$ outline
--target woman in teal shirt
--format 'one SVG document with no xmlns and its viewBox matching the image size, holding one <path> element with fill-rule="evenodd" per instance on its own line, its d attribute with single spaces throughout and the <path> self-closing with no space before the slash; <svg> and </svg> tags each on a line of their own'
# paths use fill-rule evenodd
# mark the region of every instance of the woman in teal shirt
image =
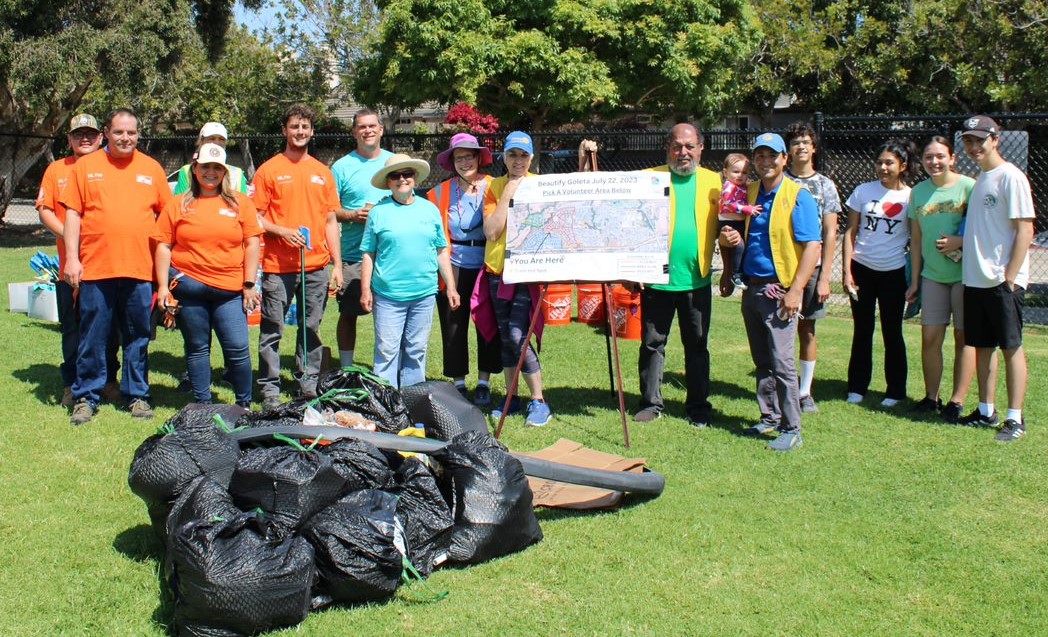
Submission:
<svg viewBox="0 0 1048 637">
<path fill-rule="evenodd" d="M 373 311 L 375 333 L 374 372 L 397 388 L 425 381 L 426 354 L 438 288 L 437 271 L 445 282 L 449 306 L 453 309 L 459 307 L 460 299 L 452 273 L 448 246 L 439 211 L 431 202 L 414 194 L 415 184 L 423 182 L 430 172 L 429 163 L 401 154 L 390 157 L 372 179 L 372 186 L 390 190 L 392 194 L 375 205 L 369 213 L 362 240 L 361 307 L 367 311 Z"/>
<path fill-rule="evenodd" d="M 924 169 L 930 178 L 914 186 L 911 192 L 908 213 L 911 220 L 911 253 L 912 271 L 917 273 L 905 295 L 911 304 L 921 297 L 922 349 L 922 365 L 926 396 L 913 407 L 916 412 L 935 413 L 941 409 L 943 417 L 949 422 L 956 422 L 961 418 L 964 402 L 975 370 L 975 351 L 964 344 L 963 307 L 963 291 L 961 267 L 961 228 L 974 180 L 954 172 L 955 157 L 951 140 L 935 135 L 924 147 L 921 158 Z M 942 349 L 952 314 L 954 324 L 953 390 L 948 403 L 943 407 L 939 395 L 944 365 Z"/>
</svg>

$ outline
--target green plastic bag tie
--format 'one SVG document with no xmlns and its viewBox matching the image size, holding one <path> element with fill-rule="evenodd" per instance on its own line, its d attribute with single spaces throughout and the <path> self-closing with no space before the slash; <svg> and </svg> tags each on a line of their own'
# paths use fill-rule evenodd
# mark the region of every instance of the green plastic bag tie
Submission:
<svg viewBox="0 0 1048 637">
<path fill-rule="evenodd" d="M 346 371 L 356 373 L 379 384 L 392 387 L 391 383 L 384 379 L 374 374 L 371 370 L 354 365 L 350 366 L 342 367 L 342 371 Z"/>
<path fill-rule="evenodd" d="M 228 434 L 248 429 L 246 426 L 230 427 L 223 417 L 217 413 L 212 417 L 215 424 L 219 429 Z"/>
<path fill-rule="evenodd" d="M 314 438 L 312 443 L 307 447 L 303 446 L 299 441 L 295 439 L 282 434 L 273 434 L 273 438 L 281 441 L 292 446 L 299 451 L 304 452 L 309 452 L 313 451 L 319 442 L 323 439 L 323 435 L 318 435 Z"/>
<path fill-rule="evenodd" d="M 417 570 L 405 555 L 402 559 L 403 570 L 401 576 L 407 590 L 407 596 L 416 601 L 426 603 L 432 603 L 440 601 L 448 597 L 449 591 L 436 592 L 429 586 L 427 581 Z M 425 591 L 421 592 L 417 590 L 417 586 L 421 586 Z"/>
<path fill-rule="evenodd" d="M 308 405 L 314 407 L 322 403 L 333 404 L 341 402 L 360 402 L 370 397 L 368 390 L 361 388 L 352 389 L 344 388 L 337 388 L 330 390 L 308 402 Z"/>
<path fill-rule="evenodd" d="M 171 435 L 175 432 L 175 428 L 173 424 L 169 421 L 158 428 L 157 433 L 158 435 L 163 436 Z"/>
</svg>

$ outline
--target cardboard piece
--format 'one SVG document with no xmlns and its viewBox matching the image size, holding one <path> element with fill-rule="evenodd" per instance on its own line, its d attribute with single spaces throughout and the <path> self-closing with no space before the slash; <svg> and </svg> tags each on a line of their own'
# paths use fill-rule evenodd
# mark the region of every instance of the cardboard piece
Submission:
<svg viewBox="0 0 1048 637">
<path fill-rule="evenodd" d="M 56 292 L 54 286 L 50 285 L 34 285 L 29 292 L 28 307 L 28 313 L 29 317 L 55 323 L 59 321 Z"/>
<path fill-rule="evenodd" d="M 576 509 L 588 509 L 611 508 L 618 506 L 624 494 L 618 491 L 575 485 L 544 479 L 528 477 L 534 497 L 534 507 L 542 507 Z M 623 457 L 588 449 L 581 443 L 562 438 L 548 448 L 529 454 L 521 454 L 535 458 L 575 466 L 612 471 L 642 472 L 647 459 L 639 458 L 628 459 Z"/>
<path fill-rule="evenodd" d="M 29 304 L 29 292 L 36 282 L 30 281 L 24 282 L 8 283 L 9 305 L 9 311 L 14 312 L 27 313 Z"/>
</svg>

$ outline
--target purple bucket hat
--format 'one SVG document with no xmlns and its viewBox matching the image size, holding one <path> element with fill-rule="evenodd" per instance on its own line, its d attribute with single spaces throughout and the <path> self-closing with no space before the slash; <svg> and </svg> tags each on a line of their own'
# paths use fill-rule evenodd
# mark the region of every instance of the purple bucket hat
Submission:
<svg viewBox="0 0 1048 637">
<path fill-rule="evenodd" d="M 456 172 L 454 166 L 453 155 L 454 149 L 467 149 L 479 151 L 479 167 L 483 168 L 491 164 L 493 160 L 492 152 L 487 148 L 480 145 L 476 137 L 468 133 L 458 133 L 451 138 L 450 145 L 448 149 L 438 154 L 436 161 L 440 167 L 449 172 Z"/>
</svg>

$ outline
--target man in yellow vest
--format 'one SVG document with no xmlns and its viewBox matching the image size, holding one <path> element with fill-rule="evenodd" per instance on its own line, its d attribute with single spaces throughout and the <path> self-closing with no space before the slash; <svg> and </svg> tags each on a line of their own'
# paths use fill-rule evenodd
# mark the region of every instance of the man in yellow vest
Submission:
<svg viewBox="0 0 1048 637">
<path fill-rule="evenodd" d="M 741 273 L 748 286 L 743 295 L 742 312 L 756 374 L 757 400 L 762 418 L 746 432 L 756 435 L 776 432 L 778 436 L 769 445 L 770 449 L 786 452 L 801 445 L 801 414 L 794 346 L 804 289 L 816 266 L 821 250 L 821 224 L 817 204 L 809 192 L 783 175 L 789 157 L 783 139 L 775 133 L 763 133 L 757 137 L 753 147 L 753 167 L 759 179 L 749 185 L 749 204 L 762 207 L 762 213 L 748 219 Z M 728 227 L 721 234 L 722 245 L 738 246 L 744 238 Z M 731 281 L 721 278 L 721 295 L 730 294 L 734 287 Z"/>
<path fill-rule="evenodd" d="M 712 407 L 708 399 L 710 380 L 710 357 L 708 348 L 711 302 L 711 262 L 718 224 L 718 206 L 721 189 L 719 174 L 699 166 L 703 145 L 702 133 L 692 124 L 678 124 L 671 131 L 667 140 L 667 165 L 653 170 L 669 171 L 671 176 L 670 207 L 669 280 L 667 284 L 645 286 L 641 299 L 642 337 L 638 364 L 641 388 L 641 402 L 634 418 L 638 422 L 650 422 L 660 417 L 664 406 L 661 390 L 665 360 L 665 346 L 676 314 L 684 347 L 686 391 L 685 410 L 688 421 L 695 427 L 701 428 L 709 425 Z"/>
</svg>

